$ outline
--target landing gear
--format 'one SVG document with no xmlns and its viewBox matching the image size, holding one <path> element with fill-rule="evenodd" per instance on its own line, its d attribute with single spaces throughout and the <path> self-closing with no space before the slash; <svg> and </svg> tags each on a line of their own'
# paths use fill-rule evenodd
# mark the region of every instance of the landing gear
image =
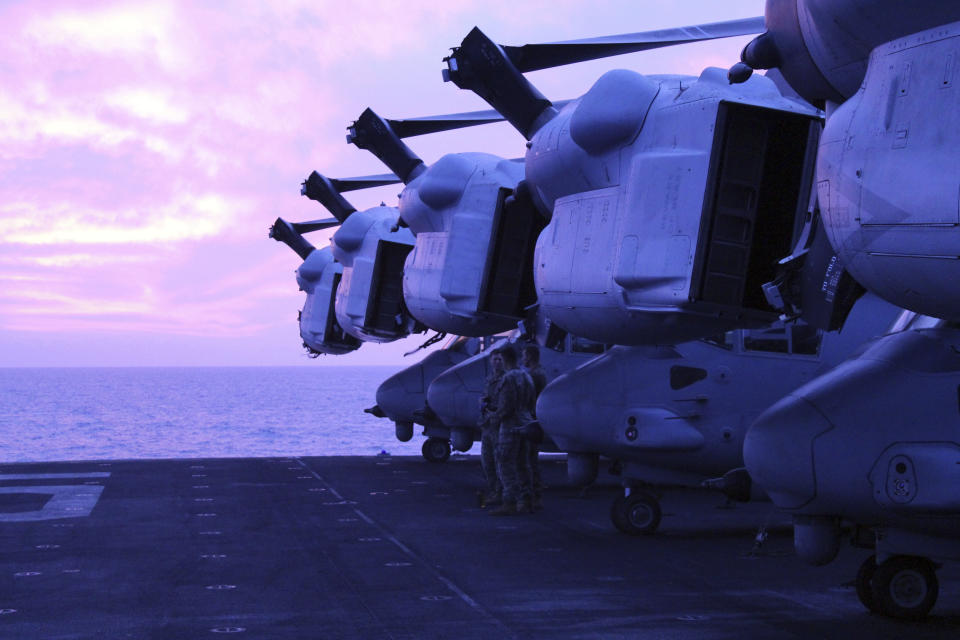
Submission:
<svg viewBox="0 0 960 640">
<path fill-rule="evenodd" d="M 634 490 L 628 495 L 617 496 L 611 507 L 611 519 L 615 527 L 622 532 L 635 536 L 651 534 L 658 528 L 662 514 L 657 498 L 641 491 Z"/>
<path fill-rule="evenodd" d="M 431 437 L 426 440 L 422 446 L 422 455 L 428 461 L 437 463 L 446 461 L 450 457 L 451 450 L 449 441 L 439 438 Z"/>
<path fill-rule="evenodd" d="M 877 569 L 876 559 L 874 555 L 870 555 L 861 565 L 857 573 L 855 584 L 857 597 L 860 601 L 871 613 L 882 614 L 873 591 L 873 578 Z"/>
<path fill-rule="evenodd" d="M 933 563 L 926 558 L 911 556 L 892 556 L 880 565 L 874 563 L 875 571 L 863 567 L 873 561 L 872 555 L 857 574 L 857 592 L 861 600 L 869 609 L 890 617 L 915 620 L 924 618 L 933 607 L 938 596 L 939 588 Z M 869 598 L 865 599 L 860 592 L 869 587 L 876 609 L 871 607 Z"/>
</svg>

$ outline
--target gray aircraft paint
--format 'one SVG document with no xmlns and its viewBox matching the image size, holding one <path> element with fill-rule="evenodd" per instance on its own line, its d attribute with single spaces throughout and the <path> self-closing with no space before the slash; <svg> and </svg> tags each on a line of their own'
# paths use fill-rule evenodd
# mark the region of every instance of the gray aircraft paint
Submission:
<svg viewBox="0 0 960 640">
<path fill-rule="evenodd" d="M 776 261 L 792 253 L 801 223 L 816 209 L 807 194 L 816 194 L 827 236 L 842 265 L 866 288 L 904 308 L 960 319 L 960 298 L 954 292 L 960 221 L 955 80 L 959 7 L 955 2 L 875 0 L 769 0 L 765 11 L 768 32 L 746 47 L 742 58 L 751 68 L 778 68 L 777 80 L 733 74 L 741 83 L 729 87 L 719 70 L 707 69 L 698 79 L 610 72 L 588 94 L 558 111 L 548 105 L 530 124 L 525 174 L 543 214 L 552 220 L 538 240 L 534 266 L 541 311 L 563 328 L 606 342 L 639 345 L 678 341 L 768 323 L 779 315 L 757 289 L 777 274 Z M 747 435 L 747 466 L 780 506 L 797 511 L 797 553 L 816 562 L 828 561 L 843 518 L 876 529 L 881 574 L 890 555 L 957 557 L 938 535 L 952 528 L 958 510 L 951 496 L 919 491 L 921 476 L 952 482 L 948 462 L 956 452 L 945 415 L 935 412 L 953 368 L 927 372 L 929 353 L 953 342 L 952 328 L 918 339 L 917 331 L 883 338 L 870 350 L 888 348 L 897 356 L 851 360 L 837 369 L 869 382 L 880 369 L 917 392 L 914 400 L 885 397 L 877 429 L 862 406 L 869 397 L 831 372 L 803 386 L 804 392 L 828 404 L 818 409 L 792 395 L 769 410 L 792 426 L 776 433 L 767 415 Z M 749 114 L 767 113 L 778 136 L 778 123 L 807 123 L 807 139 L 781 150 L 794 165 L 791 202 L 775 208 L 778 230 L 774 239 L 742 233 L 750 242 L 721 259 L 743 282 L 709 279 L 712 251 L 730 238 L 709 236 L 721 215 L 707 216 L 707 205 L 749 203 L 764 186 L 721 193 L 719 182 L 711 183 L 712 159 L 727 148 L 716 136 L 721 112 Z M 704 438 L 693 428 L 658 430 L 639 442 L 662 450 L 696 449 Z M 903 438 L 919 415 L 942 421 L 918 429 L 932 439 L 924 445 Z M 826 108 L 826 131 L 817 142 L 819 111 L 785 96 L 797 95 Z M 656 406 L 644 417 L 689 419 L 691 415 Z M 913 569 L 936 599 L 931 568 L 921 563 Z M 817 443 L 838 438 L 822 459 L 837 472 L 820 471 Z M 437 203 L 456 200 L 455 180 L 437 189 Z M 874 588 L 870 572 L 856 582 L 866 605 Z M 729 137 L 749 151 L 752 126 Z M 437 237 L 430 247 L 434 257 L 454 253 Z M 667 348 L 650 348 L 643 357 L 672 358 Z M 861 481 L 844 475 L 847 456 Z M 879 588 L 881 594 L 895 575 L 887 571 Z M 457 382 L 464 390 L 478 381 L 472 377 Z M 924 514 L 903 505 L 916 499 Z M 754 262 L 756 247 L 771 253 Z M 917 383 L 935 374 L 937 384 Z M 828 422 L 835 411 L 840 427 Z"/>
<path fill-rule="evenodd" d="M 960 298 L 954 294 L 960 274 L 960 158 L 960 85 L 960 21 L 880 45 L 871 54 L 862 89 L 831 113 L 821 141 L 818 163 L 818 191 L 830 240 L 850 273 L 862 284 L 893 303 L 927 315 L 960 321 Z"/>
<path fill-rule="evenodd" d="M 704 256 L 708 240 L 706 223 L 714 198 L 732 202 L 731 186 L 717 187 L 714 166 L 725 151 L 716 129 L 721 109 L 744 106 L 767 117 L 797 121 L 804 130 L 817 126 L 818 112 L 804 103 L 782 96 L 773 81 L 758 76 L 741 85 L 729 85 L 723 71 L 708 67 L 699 78 L 680 76 L 646 76 L 623 70 L 607 72 L 582 99 L 571 102 L 533 137 L 526 159 L 528 180 L 553 216 L 536 243 L 535 276 L 541 309 L 555 323 L 580 336 L 619 344 L 651 344 L 674 343 L 751 324 L 758 327 L 777 318 L 770 307 L 742 304 L 743 293 L 719 304 L 711 293 L 697 290 L 701 271 L 716 258 Z M 798 198 L 788 216 L 784 249 L 788 251 L 796 217 L 807 209 L 807 191 L 796 185 Z M 755 205 L 759 196 L 755 185 L 745 179 L 741 196 Z M 799 186 L 812 172 L 812 153 L 805 168 L 796 175 Z M 612 116 L 613 105 L 629 105 L 618 118 Z M 749 249 L 737 260 L 749 261 Z"/>
<path fill-rule="evenodd" d="M 413 330 L 415 322 L 407 313 L 399 313 L 389 322 L 389 326 L 378 328 L 371 327 L 367 321 L 372 306 L 382 301 L 382 296 L 370 294 L 377 286 L 378 271 L 385 268 L 378 262 L 386 256 L 385 247 L 412 247 L 414 243 L 413 235 L 407 228 L 397 227 L 398 210 L 393 207 L 382 206 L 352 213 L 342 224 L 330 240 L 334 258 L 343 266 L 342 278 L 336 294 L 335 310 L 337 320 L 346 332 L 363 341 L 378 342 L 390 342 L 410 334 Z M 384 273 L 393 273 L 388 267 Z"/>
<path fill-rule="evenodd" d="M 430 419 L 424 415 L 427 405 L 427 390 L 430 384 L 444 372 L 480 351 L 480 340 L 476 338 L 456 337 L 449 340 L 444 348 L 427 354 L 421 361 L 387 378 L 378 388 L 376 394 L 377 405 L 384 416 L 395 423 L 397 438 L 402 441 L 409 441 L 413 434 L 413 424 L 421 424 L 424 428 L 424 434 L 430 437 L 438 437 L 446 440 L 450 439 L 450 429 L 436 418 Z"/>
<path fill-rule="evenodd" d="M 479 438 L 480 400 L 484 392 L 486 380 L 491 371 L 489 348 L 484 352 L 480 353 L 445 371 L 432 382 L 427 391 L 427 401 L 433 411 L 443 423 L 462 433 L 461 442 L 470 443 Z M 549 381 L 589 360 L 603 351 L 604 345 L 568 334 L 552 348 L 540 345 L 540 360 Z M 525 343 L 514 338 L 516 349 L 522 348 Z"/>
<path fill-rule="evenodd" d="M 879 338 L 862 353 L 789 394 L 765 412 L 751 426 L 744 444 L 744 459 L 752 477 L 762 484 L 780 507 L 798 515 L 838 515 L 862 525 L 875 526 L 884 534 L 878 537 L 877 551 L 884 556 L 918 551 L 898 542 L 897 533 L 911 533 L 914 544 L 925 536 L 951 539 L 951 544 L 929 544 L 931 556 L 941 559 L 960 559 L 960 500 L 955 489 L 960 478 L 960 434 L 957 429 L 957 391 L 960 386 L 960 330 L 941 326 L 912 328 Z M 775 460 L 769 455 L 772 450 L 794 450 L 795 455 Z M 902 410 L 907 400 L 912 400 L 909 411 Z"/>
<path fill-rule="evenodd" d="M 306 293 L 304 305 L 299 318 L 300 335 L 306 345 L 316 352 L 330 354 L 340 354 L 352 351 L 359 347 L 360 342 L 350 342 L 345 340 L 340 325 L 330 316 L 334 311 L 334 303 L 340 278 L 343 272 L 343 266 L 335 260 L 331 249 L 327 247 L 312 252 L 296 271 L 296 279 L 301 291 Z M 328 336 L 328 330 L 333 334 Z"/>
<path fill-rule="evenodd" d="M 842 264 L 863 287 L 907 309 L 954 320 L 960 318 L 960 297 L 956 293 L 960 194 L 955 73 L 960 27 L 960 4 L 928 0 L 907 4 L 894 1 L 767 0 L 767 32 L 745 48 L 742 58 L 752 68 L 778 67 L 787 82 L 807 100 L 826 101 L 827 117 L 817 161 L 818 198 L 828 237 Z M 856 581 L 859 598 L 870 609 L 899 617 L 923 617 L 937 599 L 935 569 L 927 558 L 957 558 L 960 505 L 946 488 L 956 482 L 956 416 L 955 329 L 904 330 L 876 340 L 864 353 L 798 389 L 765 412 L 748 431 L 744 447 L 745 466 L 778 506 L 795 514 L 795 547 L 800 557 L 814 564 L 830 563 L 840 548 L 842 520 L 857 525 L 851 536 L 861 545 L 875 548 L 877 564 L 865 560 Z M 909 598 L 898 584 L 908 584 Z"/>
<path fill-rule="evenodd" d="M 846 358 L 865 342 L 886 330 L 900 310 L 877 298 L 868 296 L 857 304 L 842 332 L 820 335 L 809 326 L 793 324 L 762 329 L 733 331 L 720 338 L 683 343 L 672 347 L 616 347 L 552 381 L 542 393 L 536 410 L 542 427 L 562 451 L 599 454 L 622 462 L 625 484 L 637 483 L 698 485 L 702 480 L 742 466 L 742 440 L 751 421 L 778 399 Z"/>
<path fill-rule="evenodd" d="M 415 245 L 404 265 L 404 298 L 411 313 L 421 322 L 432 329 L 460 335 L 479 337 L 509 330 L 517 324 L 515 318 L 484 312 L 483 305 L 485 275 L 489 273 L 501 189 L 512 190 L 523 177 L 522 163 L 480 153 L 447 154 L 415 178 L 401 193 L 399 213 L 415 236 Z"/>
</svg>

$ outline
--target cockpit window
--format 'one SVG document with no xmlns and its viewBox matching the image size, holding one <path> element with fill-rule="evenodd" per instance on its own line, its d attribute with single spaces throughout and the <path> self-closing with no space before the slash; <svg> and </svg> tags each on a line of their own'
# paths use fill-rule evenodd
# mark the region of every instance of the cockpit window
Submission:
<svg viewBox="0 0 960 640">
<path fill-rule="evenodd" d="M 450 340 L 444 348 L 453 351 L 463 353 L 469 356 L 474 355 L 480 351 L 480 339 L 475 337 L 457 336 Z"/>
<path fill-rule="evenodd" d="M 744 331 L 743 338 L 743 346 L 745 351 L 755 351 L 785 353 L 789 353 L 789 345 L 785 327 L 777 327 L 773 328 L 760 330 L 750 330 Z"/>
<path fill-rule="evenodd" d="M 605 346 L 604 344 L 576 336 L 572 336 L 571 343 L 571 352 L 576 353 L 600 354 L 604 352 Z"/>
<path fill-rule="evenodd" d="M 702 339 L 702 341 L 712 345 L 720 347 L 727 350 L 732 350 L 734 346 L 734 331 L 730 331 L 725 333 L 707 337 Z"/>
<path fill-rule="evenodd" d="M 687 387 L 707 377 L 707 371 L 701 368 L 676 365 L 670 368 L 670 385 L 672 389 L 677 390 Z"/>
<path fill-rule="evenodd" d="M 548 327 L 544 345 L 545 347 L 561 353 L 565 351 L 565 347 L 567 332 L 551 322 Z"/>
<path fill-rule="evenodd" d="M 809 325 L 798 323 L 790 326 L 791 348 L 791 353 L 805 355 L 818 355 L 822 338 L 823 332 Z"/>
<path fill-rule="evenodd" d="M 489 350 L 490 348 L 498 342 L 509 337 L 509 334 L 505 333 L 502 333 L 491 336 L 485 336 L 482 340 L 482 350 L 485 351 Z"/>
<path fill-rule="evenodd" d="M 750 351 L 774 353 L 790 353 L 798 355 L 818 355 L 822 339 L 822 331 L 804 323 L 794 323 L 787 327 L 779 326 L 758 330 L 744 330 L 743 335 L 743 346 L 745 351 Z"/>
<path fill-rule="evenodd" d="M 932 317 L 905 310 L 895 319 L 888 331 L 889 334 L 898 333 L 906 330 L 935 328 L 941 326 L 945 323 L 942 319 Z"/>
</svg>

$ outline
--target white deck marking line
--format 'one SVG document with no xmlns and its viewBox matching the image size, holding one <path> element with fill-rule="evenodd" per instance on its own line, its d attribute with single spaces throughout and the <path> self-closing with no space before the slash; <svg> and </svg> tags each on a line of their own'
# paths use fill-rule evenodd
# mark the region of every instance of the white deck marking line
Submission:
<svg viewBox="0 0 960 640">
<path fill-rule="evenodd" d="M 354 509 L 355 513 L 368 523 L 368 524 L 375 525 L 375 523 L 373 520 L 357 509 Z"/>
<path fill-rule="evenodd" d="M 0 487 L 0 494 L 51 494 L 51 498 L 38 510 L 24 512 L 0 513 L 0 522 L 30 522 L 64 518 L 87 517 L 97 503 L 103 490 L 103 486 L 73 485 L 32 485 L 30 486 L 6 486 Z"/>
<path fill-rule="evenodd" d="M 329 492 L 341 501 L 345 500 L 327 481 L 314 471 L 299 458 L 294 459 L 309 473 L 316 479 L 325 484 Z"/>
<path fill-rule="evenodd" d="M 400 541 L 382 526 L 355 507 L 353 511 L 361 518 L 375 528 L 387 539 L 408 556 L 423 567 L 465 603 L 499 628 L 504 633 L 504 637 L 517 638 L 518 636 L 507 627 L 495 616 L 486 609 L 412 550 Z M 315 472 L 301 458 L 296 458 L 298 463 L 339 498 L 343 500 L 327 480 Z"/>
<path fill-rule="evenodd" d="M 4 474 L 0 473 L 0 481 L 11 480 L 37 480 L 56 479 L 79 478 L 108 478 L 112 474 L 109 472 L 79 472 L 77 473 L 58 473 L 36 474 Z"/>
</svg>

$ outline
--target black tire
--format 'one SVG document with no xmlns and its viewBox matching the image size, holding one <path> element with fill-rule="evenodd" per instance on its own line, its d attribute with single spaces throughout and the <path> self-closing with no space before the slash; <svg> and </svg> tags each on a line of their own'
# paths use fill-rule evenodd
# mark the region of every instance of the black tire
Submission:
<svg viewBox="0 0 960 640">
<path fill-rule="evenodd" d="M 425 459 L 431 462 L 438 463 L 446 461 L 449 457 L 451 453 L 451 449 L 449 441 L 440 438 L 430 437 L 422 444 L 422 454 Z"/>
<path fill-rule="evenodd" d="M 933 563 L 926 558 L 911 556 L 893 556 L 877 567 L 872 579 L 873 595 L 882 614 L 894 618 L 916 620 L 925 618 L 937 600 L 939 589 Z"/>
<path fill-rule="evenodd" d="M 626 496 L 620 493 L 614 500 L 611 505 L 610 518 L 616 529 L 624 533 L 629 533 L 626 512 Z"/>
<path fill-rule="evenodd" d="M 635 491 L 624 498 L 623 513 L 624 532 L 634 536 L 647 535 L 654 533 L 658 528 L 662 514 L 658 500 L 654 496 L 644 493 Z"/>
<path fill-rule="evenodd" d="M 861 565 L 857 573 L 855 584 L 857 597 L 864 606 L 871 612 L 877 614 L 881 614 L 882 612 L 873 591 L 873 578 L 877 569 L 876 559 L 874 555 L 870 555 Z"/>
</svg>

